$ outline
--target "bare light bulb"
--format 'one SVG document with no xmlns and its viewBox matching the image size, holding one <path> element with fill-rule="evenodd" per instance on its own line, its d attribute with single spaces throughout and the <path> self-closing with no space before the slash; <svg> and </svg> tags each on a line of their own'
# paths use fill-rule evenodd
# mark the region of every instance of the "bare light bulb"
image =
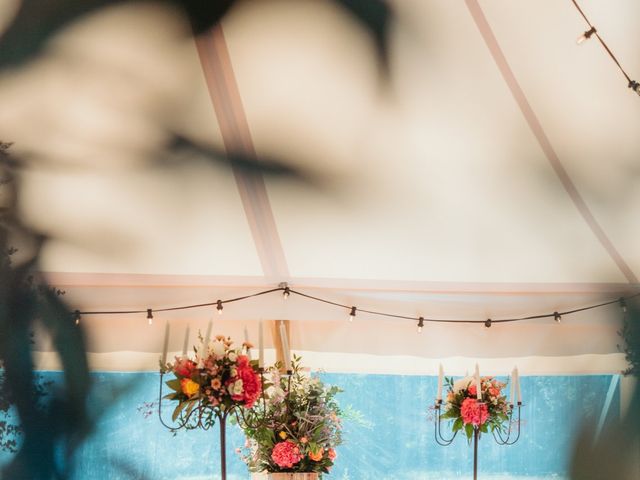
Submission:
<svg viewBox="0 0 640 480">
<path fill-rule="evenodd" d="M 223 307 L 222 302 L 221 300 L 217 300 L 217 306 L 216 308 L 219 315 L 222 315 L 223 311 Z"/>
<path fill-rule="evenodd" d="M 422 317 L 420 317 L 418 321 L 417 331 L 419 334 L 422 333 L 424 325 L 424 318 Z"/>
<path fill-rule="evenodd" d="M 591 27 L 590 29 L 586 31 L 581 35 L 577 38 L 576 42 L 579 46 L 581 44 L 590 38 L 596 31 L 595 27 Z"/>
<path fill-rule="evenodd" d="M 351 323 L 354 319 L 356 315 L 356 307 L 354 306 L 352 306 L 351 309 L 349 316 L 349 320 Z"/>
<path fill-rule="evenodd" d="M 151 325 L 153 324 L 153 318 L 152 309 L 148 308 L 150 309 L 147 309 L 147 314 L 148 324 Z"/>
</svg>

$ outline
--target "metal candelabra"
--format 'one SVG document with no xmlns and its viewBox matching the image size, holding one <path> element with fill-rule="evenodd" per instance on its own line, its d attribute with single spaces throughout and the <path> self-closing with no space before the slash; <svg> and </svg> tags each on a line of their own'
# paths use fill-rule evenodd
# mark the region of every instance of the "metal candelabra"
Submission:
<svg viewBox="0 0 640 480">
<path fill-rule="evenodd" d="M 214 426 L 217 421 L 219 427 L 220 439 L 221 479 L 226 480 L 226 424 L 228 416 L 233 414 L 240 425 L 244 427 L 257 428 L 265 425 L 268 421 L 267 415 L 266 396 L 264 385 L 264 368 L 260 367 L 258 371 L 260 375 L 262 388 L 261 395 L 262 412 L 258 413 L 260 409 L 253 410 L 254 414 L 249 417 L 245 412 L 245 407 L 240 404 L 235 404 L 229 407 L 222 405 L 213 406 L 209 404 L 203 404 L 201 400 L 197 406 L 180 413 L 173 425 L 166 423 L 162 417 L 163 383 L 164 372 L 160 371 L 160 381 L 158 411 L 158 416 L 162 425 L 173 432 L 184 429 L 188 430 L 200 428 L 207 431 Z M 285 399 L 287 399 L 291 381 L 292 371 L 287 369 L 286 375 L 288 376 L 287 388 Z"/>
<path fill-rule="evenodd" d="M 509 404 L 508 423 L 507 431 L 504 433 L 497 428 L 492 431 L 493 437 L 497 444 L 502 445 L 513 445 L 519 440 L 521 431 L 521 412 L 522 402 L 518 402 L 516 406 Z M 434 405 L 435 415 L 435 439 L 438 444 L 442 446 L 449 446 L 454 440 L 459 430 L 454 432 L 449 439 L 442 434 L 441 425 L 441 421 L 442 399 L 438 399 Z M 477 480 L 478 456 L 478 443 L 481 434 L 479 426 L 474 426 L 473 439 L 474 458 L 473 467 L 473 479 Z M 513 420 L 513 413 L 517 405 L 517 420 Z M 517 429 L 512 428 L 517 424 Z"/>
</svg>

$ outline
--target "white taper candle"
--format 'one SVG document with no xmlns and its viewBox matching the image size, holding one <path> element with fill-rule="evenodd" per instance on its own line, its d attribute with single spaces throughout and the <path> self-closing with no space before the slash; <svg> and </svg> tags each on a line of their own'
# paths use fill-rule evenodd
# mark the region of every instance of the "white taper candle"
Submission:
<svg viewBox="0 0 640 480">
<path fill-rule="evenodd" d="M 290 371 L 291 369 L 291 360 L 290 355 L 289 344 L 285 324 L 282 320 L 280 323 L 280 332 L 283 351 L 284 363 L 285 370 Z"/>
<path fill-rule="evenodd" d="M 260 368 L 264 368 L 264 354 L 263 323 L 262 319 L 260 319 L 259 322 L 259 358 L 258 365 Z"/>
<path fill-rule="evenodd" d="M 204 339 L 204 351 L 200 353 L 203 355 L 208 355 L 208 350 L 211 337 L 212 327 L 213 320 L 209 320 L 207 327 L 206 333 Z"/>
<path fill-rule="evenodd" d="M 443 368 L 442 364 L 439 364 L 438 383 L 437 393 L 436 400 L 438 401 L 442 399 L 443 378 L 444 374 L 443 373 Z"/>
<path fill-rule="evenodd" d="M 477 393 L 476 394 L 477 400 L 482 401 L 481 384 L 480 376 L 479 371 L 479 366 L 480 365 L 476 364 L 475 369 L 475 379 L 476 389 Z"/>
<path fill-rule="evenodd" d="M 161 361 L 162 365 L 165 365 L 167 361 L 167 357 L 168 349 L 169 338 L 170 326 L 169 321 L 167 321 L 165 326 L 165 330 L 163 343 L 163 347 Z"/>
<path fill-rule="evenodd" d="M 186 356 L 188 348 L 189 339 L 190 333 L 190 327 L 187 325 L 185 333 L 185 337 L 183 345 L 182 354 L 184 356 Z"/>
<path fill-rule="evenodd" d="M 509 401 L 512 406 L 514 404 L 515 394 L 515 386 L 517 371 L 515 367 L 514 368 L 511 373 L 510 384 L 510 399 Z"/>
<path fill-rule="evenodd" d="M 245 325 L 244 330 L 244 336 L 245 342 L 247 346 L 246 348 L 247 350 L 247 355 L 250 361 L 252 359 L 251 352 L 249 345 L 250 341 L 249 340 L 249 335 L 247 327 Z"/>
</svg>

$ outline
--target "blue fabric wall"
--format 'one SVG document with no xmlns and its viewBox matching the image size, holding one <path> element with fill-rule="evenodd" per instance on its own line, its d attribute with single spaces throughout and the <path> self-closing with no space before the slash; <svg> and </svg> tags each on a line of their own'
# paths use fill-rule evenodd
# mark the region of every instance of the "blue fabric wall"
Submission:
<svg viewBox="0 0 640 480">
<path fill-rule="evenodd" d="M 421 376 L 322 374 L 324 380 L 342 387 L 344 392 L 338 396 L 342 406 L 358 412 L 359 419 L 345 422 L 345 444 L 339 447 L 336 465 L 328 478 L 345 480 L 424 479 L 469 478 L 472 466 L 472 449 L 461 436 L 449 447 L 438 446 L 433 439 L 434 429 L 428 409 L 435 396 L 437 377 Z M 155 413 L 145 418 L 144 402 L 157 402 L 159 375 L 152 373 L 95 373 L 91 405 L 98 417 L 94 432 L 77 455 L 75 480 L 136 480 L 219 479 L 219 439 L 217 430 L 179 432 L 175 437 L 161 426 Z M 556 377 L 522 377 L 524 429 L 520 442 L 513 446 L 497 446 L 490 435 L 480 440 L 480 471 L 482 479 L 533 478 L 562 478 L 566 475 L 572 442 L 583 421 L 597 422 L 603 407 L 612 376 L 560 376 Z M 245 442 L 237 427 L 230 427 L 228 434 L 228 478 L 246 480 L 250 477 L 234 450 Z M 608 418 L 619 416 L 619 393 L 616 389 Z M 45 378 L 60 382 L 60 373 L 44 372 Z M 0 453 L 0 462 L 7 460 L 7 455 Z M 167 407 L 165 417 L 170 418 L 171 407 Z"/>
</svg>

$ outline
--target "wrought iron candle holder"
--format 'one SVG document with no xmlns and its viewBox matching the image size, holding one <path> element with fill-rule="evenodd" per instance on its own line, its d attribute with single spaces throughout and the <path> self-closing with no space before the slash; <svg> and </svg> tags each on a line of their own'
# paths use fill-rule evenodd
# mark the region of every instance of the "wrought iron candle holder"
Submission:
<svg viewBox="0 0 640 480">
<path fill-rule="evenodd" d="M 181 412 L 172 425 L 165 422 L 162 415 L 164 376 L 165 372 L 160 371 L 160 382 L 158 408 L 158 416 L 161 424 L 172 432 L 176 432 L 180 430 L 188 430 L 199 429 L 208 430 L 218 423 L 220 436 L 221 479 L 226 480 L 226 428 L 228 416 L 233 415 L 241 427 L 260 428 L 268 423 L 266 401 L 266 395 L 264 387 L 264 368 L 260 367 L 258 371 L 261 378 L 262 389 L 261 394 L 261 400 L 262 408 L 253 406 L 253 413 L 250 417 L 246 415 L 246 408 L 239 403 L 228 407 L 223 404 L 215 406 L 201 403 L 191 409 L 187 407 L 186 412 Z M 288 409 L 288 393 L 290 389 L 292 371 L 287 369 L 286 374 L 288 376 L 287 387 L 285 394 L 285 401 Z"/>
<path fill-rule="evenodd" d="M 505 433 L 496 428 L 492 432 L 494 439 L 498 445 L 513 445 L 519 440 L 521 431 L 521 412 L 522 402 L 517 402 L 517 405 L 509 404 L 508 423 L 508 427 Z M 439 446 L 448 446 L 452 444 L 459 431 L 454 431 L 449 439 L 443 435 L 441 427 L 441 421 L 442 399 L 437 399 L 434 407 L 435 413 L 434 417 L 435 421 L 435 439 Z M 474 458 L 473 465 L 473 479 L 477 480 L 478 458 L 478 444 L 481 434 L 479 426 L 474 426 L 473 439 Z M 517 406 L 517 419 L 513 420 L 513 412 Z M 513 428 L 515 424 L 518 428 Z"/>
</svg>

